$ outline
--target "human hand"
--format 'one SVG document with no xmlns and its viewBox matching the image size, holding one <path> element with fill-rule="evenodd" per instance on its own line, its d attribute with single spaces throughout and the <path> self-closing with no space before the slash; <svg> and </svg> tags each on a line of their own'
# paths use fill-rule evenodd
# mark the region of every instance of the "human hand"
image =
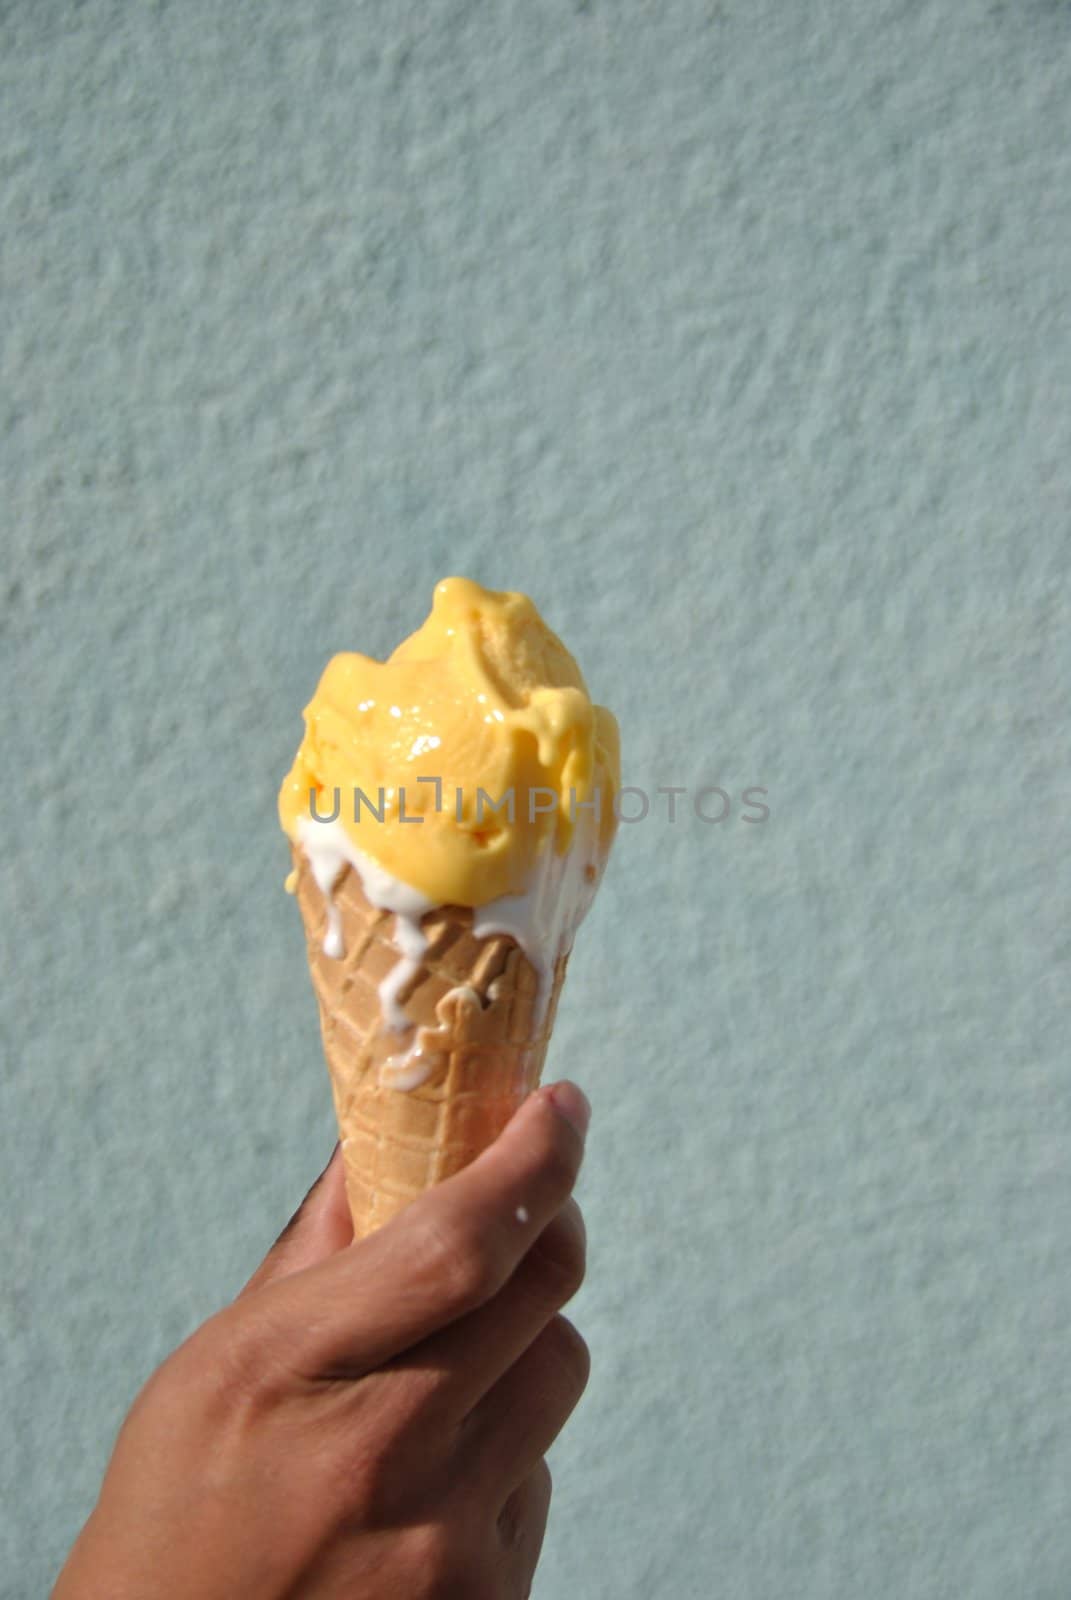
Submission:
<svg viewBox="0 0 1071 1600">
<path fill-rule="evenodd" d="M 582 1218 L 571 1193 L 582 1157 L 587 1102 L 571 1084 L 557 1084 L 529 1096 L 494 1145 L 463 1171 L 421 1196 L 393 1221 L 365 1240 L 353 1243 L 339 1151 L 240 1296 L 196 1331 L 150 1377 L 122 1425 L 97 1503 L 58 1580 L 52 1600 L 243 1600 L 428 1599 L 513 1600 L 528 1595 L 544 1532 L 552 1487 L 544 1456 L 583 1393 L 590 1365 L 585 1342 L 559 1311 L 582 1282 L 586 1252 Z"/>
</svg>

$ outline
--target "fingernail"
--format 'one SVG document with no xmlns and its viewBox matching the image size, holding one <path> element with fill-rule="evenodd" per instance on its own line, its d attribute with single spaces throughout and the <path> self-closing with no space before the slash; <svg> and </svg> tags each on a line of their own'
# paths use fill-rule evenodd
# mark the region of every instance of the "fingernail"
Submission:
<svg viewBox="0 0 1071 1600">
<path fill-rule="evenodd" d="M 550 1086 L 548 1092 L 549 1096 L 556 1108 L 574 1127 L 583 1139 L 586 1134 L 591 1115 L 591 1107 L 587 1098 L 576 1085 L 568 1081 L 563 1081 Z"/>
</svg>

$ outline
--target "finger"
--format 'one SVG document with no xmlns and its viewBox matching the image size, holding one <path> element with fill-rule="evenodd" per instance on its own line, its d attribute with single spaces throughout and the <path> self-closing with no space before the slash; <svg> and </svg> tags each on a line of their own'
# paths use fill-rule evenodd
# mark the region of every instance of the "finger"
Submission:
<svg viewBox="0 0 1071 1600">
<path fill-rule="evenodd" d="M 270 1324 L 293 1331 L 292 1365 L 309 1376 L 355 1377 L 375 1368 L 490 1300 L 503 1286 L 570 1193 L 580 1168 L 589 1107 L 582 1093 L 565 1082 L 537 1090 L 527 1098 L 496 1141 L 465 1169 L 423 1194 L 387 1225 L 330 1258 L 267 1287 L 274 1300 Z"/>
<path fill-rule="evenodd" d="M 344 1170 L 339 1143 L 336 1144 L 328 1163 L 280 1234 L 264 1260 L 241 1291 L 243 1295 L 326 1259 L 349 1244 L 354 1235 L 346 1197 Z"/>
<path fill-rule="evenodd" d="M 540 1555 L 548 1519 L 553 1486 L 550 1471 L 545 1460 L 541 1460 L 520 1485 L 509 1495 L 497 1519 L 497 1531 L 507 1578 L 506 1594 L 519 1600 L 529 1595 L 532 1580 Z"/>
<path fill-rule="evenodd" d="M 557 1315 L 512 1369 L 494 1386 L 467 1419 L 456 1456 L 456 1469 L 463 1480 L 474 1479 L 491 1489 L 497 1486 L 506 1494 L 524 1480 L 553 1443 L 584 1393 L 590 1369 L 590 1356 L 584 1339 L 565 1317 Z"/>
<path fill-rule="evenodd" d="M 387 1374 L 395 1371 L 404 1382 L 411 1401 L 437 1395 L 436 1409 L 447 1423 L 459 1424 L 529 1347 L 558 1310 L 579 1290 L 585 1273 L 586 1235 L 582 1214 L 574 1198 L 570 1197 L 536 1240 L 506 1285 L 492 1300 L 413 1347 L 383 1370 Z"/>
</svg>

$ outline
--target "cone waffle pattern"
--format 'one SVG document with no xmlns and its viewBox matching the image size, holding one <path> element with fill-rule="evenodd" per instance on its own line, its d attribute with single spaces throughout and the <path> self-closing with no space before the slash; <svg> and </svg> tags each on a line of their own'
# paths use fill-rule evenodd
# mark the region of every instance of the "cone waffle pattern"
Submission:
<svg viewBox="0 0 1071 1600">
<path fill-rule="evenodd" d="M 492 1142 L 540 1077 L 569 955 L 559 957 L 546 1010 L 537 1016 L 538 974 L 511 936 L 474 937 L 472 909 L 452 906 L 429 910 L 420 924 L 429 944 L 420 966 L 397 998 L 418 1030 L 419 1062 L 429 1068 L 426 1079 L 413 1088 L 389 1087 L 393 1061 L 404 1055 L 415 1034 L 390 1031 L 381 1016 L 378 987 L 402 956 L 393 941 L 394 916 L 369 904 L 357 873 L 347 865 L 333 887 L 332 899 L 340 915 L 344 955 L 336 960 L 323 953 L 327 906 L 303 852 L 295 848 L 296 891 L 306 933 L 310 972 L 319 1007 L 323 1044 L 331 1077 L 345 1164 L 347 1192 L 356 1237 L 364 1237 L 398 1213 L 423 1190 L 458 1171 Z"/>
</svg>

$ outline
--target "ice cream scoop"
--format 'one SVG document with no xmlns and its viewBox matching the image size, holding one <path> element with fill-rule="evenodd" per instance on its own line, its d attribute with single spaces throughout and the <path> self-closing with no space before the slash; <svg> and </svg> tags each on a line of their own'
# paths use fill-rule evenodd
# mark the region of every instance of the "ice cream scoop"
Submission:
<svg viewBox="0 0 1071 1600">
<path fill-rule="evenodd" d="M 335 812 L 354 845 L 433 902 L 480 906 L 501 895 L 521 893 L 546 842 L 567 848 L 577 816 L 594 806 L 604 848 L 612 839 L 618 772 L 618 732 L 612 713 L 592 703 L 576 662 L 523 594 L 491 592 L 462 577 L 439 583 L 428 620 L 382 663 L 352 652 L 332 658 L 305 713 L 306 734 L 280 796 L 281 821 L 293 839 L 299 819 L 310 816 L 310 792 L 320 816 Z"/>
</svg>

